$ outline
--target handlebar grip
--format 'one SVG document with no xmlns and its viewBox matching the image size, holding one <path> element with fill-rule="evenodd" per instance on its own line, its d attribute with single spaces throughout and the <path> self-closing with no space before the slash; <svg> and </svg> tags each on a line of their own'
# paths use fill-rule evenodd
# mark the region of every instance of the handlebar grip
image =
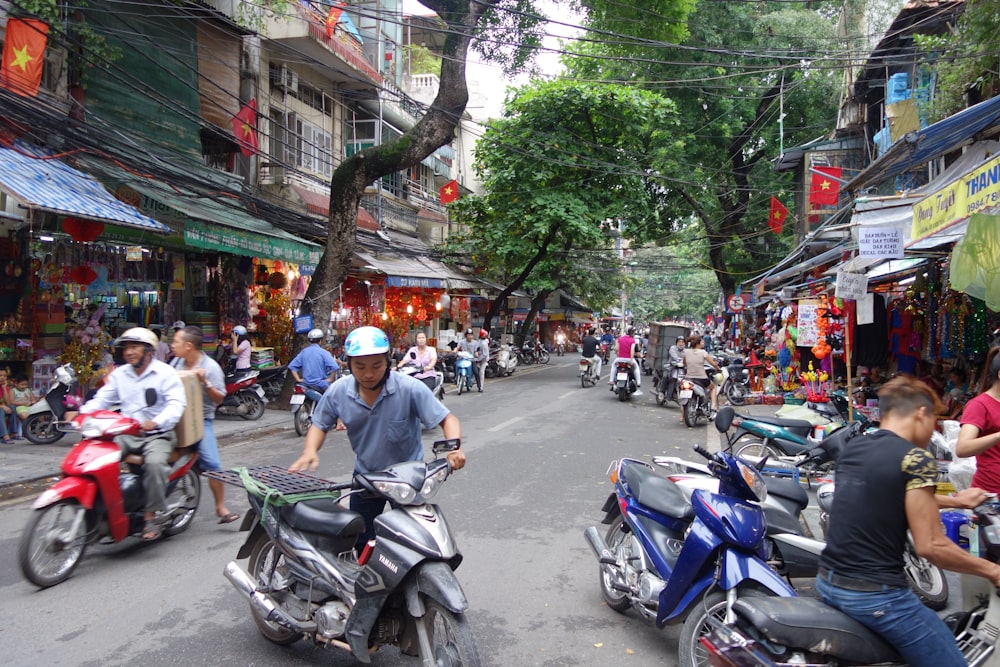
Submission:
<svg viewBox="0 0 1000 667">
<path fill-rule="evenodd" d="M 705 458 L 710 460 L 713 459 L 713 454 L 701 446 L 696 444 L 697 445 L 693 445 L 693 450 Z"/>
<path fill-rule="evenodd" d="M 348 490 L 352 489 L 353 485 L 353 481 L 351 482 L 346 482 L 331 484 L 327 487 L 329 491 L 335 491 Z"/>
</svg>

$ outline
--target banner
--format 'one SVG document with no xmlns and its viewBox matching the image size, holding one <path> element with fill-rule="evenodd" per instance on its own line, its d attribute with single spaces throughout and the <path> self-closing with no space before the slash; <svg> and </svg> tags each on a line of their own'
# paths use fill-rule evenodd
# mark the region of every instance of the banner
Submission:
<svg viewBox="0 0 1000 667">
<path fill-rule="evenodd" d="M 835 297 L 852 300 L 856 300 L 864 296 L 867 292 L 867 275 L 859 273 L 851 273 L 842 271 L 838 271 L 836 275 L 835 293 Z"/>
<path fill-rule="evenodd" d="M 798 302 L 798 315 L 797 320 L 798 336 L 795 344 L 800 347 L 813 347 L 818 342 L 819 338 L 817 323 L 817 310 L 821 302 L 816 299 L 811 299 L 807 300 L 803 299 Z"/>
<path fill-rule="evenodd" d="M 867 257 L 890 258 L 903 258 L 905 249 L 905 235 L 902 227 L 859 227 L 858 232 L 858 255 Z"/>
<path fill-rule="evenodd" d="M 911 233 L 911 241 L 918 241 L 967 218 L 983 209 L 1000 204 L 1000 154 L 940 190 L 930 195 L 913 206 L 913 219 Z"/>
</svg>

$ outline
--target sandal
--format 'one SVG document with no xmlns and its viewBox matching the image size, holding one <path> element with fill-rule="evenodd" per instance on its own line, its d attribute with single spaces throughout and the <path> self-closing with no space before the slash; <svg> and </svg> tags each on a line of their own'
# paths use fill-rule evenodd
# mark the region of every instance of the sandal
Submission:
<svg viewBox="0 0 1000 667">
<path fill-rule="evenodd" d="M 230 523 L 239 519 L 240 515 L 236 513 L 231 512 L 224 515 L 218 516 L 218 524 L 225 524 Z"/>
<path fill-rule="evenodd" d="M 160 538 L 162 534 L 162 526 L 154 519 L 146 519 L 141 537 L 145 541 L 153 541 Z"/>
</svg>

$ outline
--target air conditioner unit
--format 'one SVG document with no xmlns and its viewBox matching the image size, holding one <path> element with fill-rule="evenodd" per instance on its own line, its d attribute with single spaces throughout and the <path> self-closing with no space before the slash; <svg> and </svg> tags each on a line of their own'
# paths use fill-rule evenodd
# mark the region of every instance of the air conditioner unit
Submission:
<svg viewBox="0 0 1000 667">
<path fill-rule="evenodd" d="M 285 91 L 295 93 L 298 87 L 298 74 L 283 64 L 278 71 L 278 76 L 274 84 L 276 87 Z"/>
</svg>

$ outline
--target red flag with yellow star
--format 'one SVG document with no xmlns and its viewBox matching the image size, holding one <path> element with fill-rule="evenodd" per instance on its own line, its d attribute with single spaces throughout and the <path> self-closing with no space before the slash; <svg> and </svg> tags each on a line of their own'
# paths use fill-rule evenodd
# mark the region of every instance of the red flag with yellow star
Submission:
<svg viewBox="0 0 1000 667">
<path fill-rule="evenodd" d="M 2 60 L 0 64 L 0 85 L 21 96 L 37 96 L 43 72 L 44 56 L 47 43 L 48 24 L 38 20 L 28 19 L 8 18 Z"/>
<path fill-rule="evenodd" d="M 326 34 L 327 38 L 332 38 L 337 25 L 344 10 L 344 6 L 340 3 L 336 3 L 330 7 L 325 22 Z"/>
<path fill-rule="evenodd" d="M 834 205 L 838 204 L 842 172 L 842 167 L 813 167 L 808 200 L 811 204 L 824 205 Z"/>
<path fill-rule="evenodd" d="M 457 180 L 451 180 L 440 188 L 440 202 L 443 204 L 447 204 L 458 199 L 459 198 Z"/>
<path fill-rule="evenodd" d="M 233 131 L 243 156 L 249 157 L 258 151 L 259 146 L 256 128 L 257 117 L 256 102 L 255 98 L 251 98 L 248 102 L 233 119 Z"/>
<path fill-rule="evenodd" d="M 772 196 L 770 202 L 769 226 L 772 232 L 778 235 L 782 231 L 783 225 L 788 214 L 788 210 L 776 197 Z"/>
</svg>

